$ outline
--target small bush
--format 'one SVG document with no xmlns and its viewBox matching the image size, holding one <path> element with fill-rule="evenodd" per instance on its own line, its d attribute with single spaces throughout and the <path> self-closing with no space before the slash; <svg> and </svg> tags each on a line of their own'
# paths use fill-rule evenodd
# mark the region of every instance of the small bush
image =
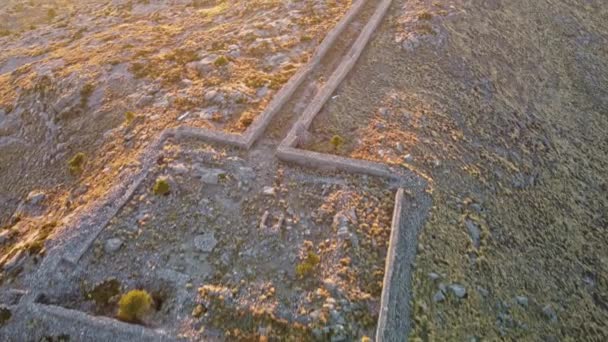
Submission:
<svg viewBox="0 0 608 342">
<path fill-rule="evenodd" d="M 243 114 L 242 114 L 240 118 L 239 119 L 239 123 L 244 127 L 248 127 L 252 124 L 254 120 L 254 116 L 252 113 L 248 112 Z"/>
<path fill-rule="evenodd" d="M 51 8 L 49 10 L 48 8 L 47 15 L 48 19 L 52 20 L 53 19 L 57 16 L 57 13 L 55 9 Z"/>
<path fill-rule="evenodd" d="M 90 96 L 91 96 L 95 89 L 95 86 L 91 83 L 86 83 L 81 90 L 80 95 L 81 93 L 81 104 L 84 108 L 88 103 L 88 100 Z"/>
<path fill-rule="evenodd" d="M 153 302 L 152 298 L 148 292 L 144 290 L 132 290 L 122 296 L 118 304 L 119 308 L 118 309 L 117 318 L 123 321 L 130 322 L 138 322 L 149 312 L 152 307 Z"/>
<path fill-rule="evenodd" d="M 339 135 L 335 135 L 330 139 L 330 143 L 333 147 L 335 151 L 336 150 L 341 147 L 344 143 L 344 139 L 340 136 Z"/>
<path fill-rule="evenodd" d="M 85 154 L 81 152 L 79 152 L 71 158 L 68 162 L 68 166 L 69 170 L 72 175 L 76 175 L 82 173 L 84 164 L 85 162 Z"/>
<path fill-rule="evenodd" d="M 158 178 L 160 179 L 157 179 L 154 185 L 153 190 L 154 194 L 157 195 L 161 196 L 168 195 L 170 191 L 170 186 L 167 180 L 163 178 Z"/>
<path fill-rule="evenodd" d="M 198 60 L 198 54 L 196 50 L 184 49 L 176 49 L 171 53 L 165 56 L 167 60 L 175 62 L 179 64 L 185 64 Z"/>
<path fill-rule="evenodd" d="M 255 89 L 261 88 L 267 84 L 267 80 L 262 77 L 258 76 L 251 76 L 245 80 L 245 85 L 250 88 Z"/>
<path fill-rule="evenodd" d="M 229 61 L 225 56 L 220 56 L 214 61 L 214 65 L 217 67 L 221 67 L 226 65 L 230 62 Z"/>
<path fill-rule="evenodd" d="M 136 118 L 136 114 L 135 113 L 131 111 L 127 111 L 126 113 L 125 111 L 125 121 L 127 125 L 131 124 L 134 120 Z"/>
<path fill-rule="evenodd" d="M 309 252 L 305 260 L 296 266 L 296 275 L 300 278 L 310 275 L 314 272 L 316 267 L 320 261 L 320 257 L 313 252 Z"/>
<path fill-rule="evenodd" d="M 432 18 L 432 14 L 428 12 L 425 11 L 418 14 L 418 20 L 431 20 Z"/>
<path fill-rule="evenodd" d="M 9 321 L 12 316 L 12 312 L 7 308 L 3 306 L 4 307 L 0 307 L 0 327 L 4 325 L 5 323 Z"/>
</svg>

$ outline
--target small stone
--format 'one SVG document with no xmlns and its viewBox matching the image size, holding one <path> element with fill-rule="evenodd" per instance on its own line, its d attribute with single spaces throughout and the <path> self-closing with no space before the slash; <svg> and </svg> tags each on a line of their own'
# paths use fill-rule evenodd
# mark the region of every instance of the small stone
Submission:
<svg viewBox="0 0 608 342">
<path fill-rule="evenodd" d="M 343 325 L 344 323 L 345 325 L 345 321 L 341 314 L 336 310 L 331 310 L 330 313 L 330 317 L 332 322 Z"/>
<path fill-rule="evenodd" d="M 118 251 L 123 244 L 123 241 L 119 238 L 111 238 L 106 241 L 104 247 L 104 251 L 109 254 L 112 254 Z"/>
<path fill-rule="evenodd" d="M 269 212 L 267 209 L 263 214 L 261 219 L 260 221 L 259 228 L 262 230 L 266 229 L 267 227 L 266 223 L 269 216 Z"/>
<path fill-rule="evenodd" d="M 141 97 L 140 97 L 136 104 L 136 105 L 138 108 L 142 108 L 148 106 L 152 104 L 154 100 L 154 96 L 149 95 L 145 95 Z"/>
<path fill-rule="evenodd" d="M 345 341 L 347 340 L 346 333 L 344 326 L 340 324 L 337 324 L 332 327 L 332 335 L 330 339 L 331 342 L 340 342 Z"/>
<path fill-rule="evenodd" d="M 276 194 L 275 188 L 269 186 L 265 186 L 262 191 L 264 195 L 273 196 Z"/>
<path fill-rule="evenodd" d="M 188 173 L 188 168 L 182 163 L 177 163 L 173 164 L 170 164 L 169 167 L 171 169 L 177 174 L 181 174 L 182 175 Z"/>
<path fill-rule="evenodd" d="M 406 154 L 403 158 L 404 161 L 409 163 L 413 161 L 413 156 L 412 158 L 411 154 Z"/>
<path fill-rule="evenodd" d="M 315 340 L 322 340 L 324 335 L 322 330 L 319 328 L 314 328 L 312 332 L 313 335 Z"/>
<path fill-rule="evenodd" d="M 547 304 L 542 310 L 543 313 L 548 320 L 553 323 L 557 322 L 557 314 L 554 309 L 550 304 Z"/>
<path fill-rule="evenodd" d="M 313 310 L 309 315 L 312 320 L 315 321 L 319 319 L 321 315 L 321 310 Z"/>
<path fill-rule="evenodd" d="M 461 285 L 457 284 L 453 284 L 448 286 L 449 290 L 457 297 L 460 298 L 464 298 L 467 296 L 467 292 L 465 287 Z"/>
<path fill-rule="evenodd" d="M 178 121 L 182 121 L 186 119 L 191 113 L 192 112 L 187 111 L 189 112 L 186 112 L 181 115 L 177 118 Z"/>
<path fill-rule="evenodd" d="M 433 281 L 440 279 L 442 277 L 439 274 L 432 272 L 428 274 L 429 278 Z"/>
<path fill-rule="evenodd" d="M 211 169 L 200 167 L 197 168 L 198 175 L 202 182 L 208 184 L 214 184 L 214 185 L 219 183 L 220 177 L 225 176 L 226 172 L 222 170 L 218 169 Z"/>
<path fill-rule="evenodd" d="M 219 93 L 215 90 L 210 90 L 205 93 L 204 98 L 206 101 L 210 101 L 214 99 L 218 94 Z"/>
<path fill-rule="evenodd" d="M 202 119 L 209 120 L 213 119 L 216 114 L 220 112 L 219 107 L 215 106 L 211 106 L 203 109 L 198 113 L 198 116 Z"/>
<path fill-rule="evenodd" d="M 483 297 L 487 297 L 489 295 L 489 291 L 486 289 L 482 287 L 479 287 L 478 285 L 477 290 Z"/>
<path fill-rule="evenodd" d="M 329 292 L 333 294 L 337 289 L 337 285 L 335 281 L 333 279 L 327 278 L 323 280 L 323 284 L 324 286 Z"/>
<path fill-rule="evenodd" d="M 194 239 L 194 245 L 196 249 L 202 252 L 207 253 L 211 252 L 214 249 L 218 242 L 215 238 L 213 233 L 212 232 L 207 234 L 197 235 Z"/>
<path fill-rule="evenodd" d="M 443 292 L 444 291 L 438 290 L 433 297 L 433 301 L 436 302 L 441 302 L 445 301 L 446 298 Z"/>
<path fill-rule="evenodd" d="M 42 192 L 38 191 L 33 191 L 29 193 L 27 197 L 27 202 L 33 205 L 37 205 L 41 203 L 46 197 L 46 194 Z"/>
<path fill-rule="evenodd" d="M 527 297 L 523 296 L 516 296 L 516 300 L 518 304 L 524 307 L 528 307 L 529 301 Z"/>
<path fill-rule="evenodd" d="M 467 219 L 466 221 L 465 219 L 465 226 L 466 226 L 472 241 L 475 248 L 479 248 L 480 246 L 480 237 L 481 233 L 479 228 L 478 225 L 471 221 L 471 220 Z"/>
<path fill-rule="evenodd" d="M 337 234 L 338 238 L 343 239 L 345 239 L 349 237 L 349 232 L 348 227 L 344 226 L 343 226 L 339 228 Z"/>
<path fill-rule="evenodd" d="M 266 96 L 268 93 L 268 87 L 265 86 L 257 90 L 256 95 L 258 98 L 262 98 Z"/>
</svg>

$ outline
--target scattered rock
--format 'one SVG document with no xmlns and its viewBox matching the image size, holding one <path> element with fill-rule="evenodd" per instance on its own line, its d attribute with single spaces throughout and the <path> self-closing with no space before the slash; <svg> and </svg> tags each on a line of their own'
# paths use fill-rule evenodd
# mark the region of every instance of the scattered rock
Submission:
<svg viewBox="0 0 608 342">
<path fill-rule="evenodd" d="M 170 169 L 177 174 L 183 175 L 189 172 L 188 168 L 182 163 L 173 163 L 169 165 L 169 167 Z"/>
<path fill-rule="evenodd" d="M 467 296 L 467 292 L 465 287 L 459 284 L 452 284 L 448 286 L 449 290 L 457 297 L 460 298 L 464 298 Z"/>
<path fill-rule="evenodd" d="M 208 253 L 213 251 L 218 242 L 214 236 L 213 232 L 205 234 L 199 235 L 197 235 L 194 239 L 194 244 L 195 248 L 201 252 Z"/>
<path fill-rule="evenodd" d="M 152 104 L 154 100 L 154 96 L 149 95 L 145 95 L 141 97 L 140 97 L 136 104 L 137 107 L 140 108 L 146 107 Z"/>
<path fill-rule="evenodd" d="M 472 241 L 475 248 L 479 248 L 480 246 L 480 231 L 479 226 L 467 218 L 465 221 L 465 226 L 466 226 Z"/>
<path fill-rule="evenodd" d="M 266 223 L 269 216 L 269 212 L 267 209 L 263 214 L 261 219 L 260 222 L 259 227 L 261 230 L 265 230 L 267 227 Z"/>
<path fill-rule="evenodd" d="M 529 301 L 527 297 L 523 296 L 516 296 L 516 300 L 518 304 L 524 307 L 528 307 Z"/>
<path fill-rule="evenodd" d="M 250 167 L 239 167 L 237 170 L 237 176 L 240 180 L 245 181 L 247 181 L 255 179 L 256 175 L 254 169 Z"/>
<path fill-rule="evenodd" d="M 347 226 L 343 226 L 339 228 L 337 233 L 338 237 L 338 238 L 342 239 L 346 239 L 348 238 L 350 234 Z"/>
<path fill-rule="evenodd" d="M 262 191 L 264 195 L 273 196 L 276 194 L 276 191 L 274 187 L 266 186 L 265 186 Z"/>
<path fill-rule="evenodd" d="M 219 169 L 211 169 L 198 166 L 197 169 L 198 176 L 201 180 L 203 183 L 212 184 L 218 184 L 220 180 L 220 176 L 221 177 L 226 175 L 226 171 Z"/>
<path fill-rule="evenodd" d="M 489 291 L 486 289 L 482 287 L 479 287 L 478 285 L 477 290 L 483 297 L 487 297 L 489 295 Z"/>
<path fill-rule="evenodd" d="M 215 106 L 211 106 L 201 110 L 198 114 L 198 116 L 202 119 L 209 120 L 213 119 L 213 118 L 216 114 L 220 112 L 219 107 Z"/>
<path fill-rule="evenodd" d="M 433 301 L 436 302 L 436 303 L 445 301 L 446 298 L 444 292 L 442 290 L 438 290 L 433 297 Z"/>
<path fill-rule="evenodd" d="M 337 284 L 336 283 L 333 279 L 327 278 L 323 280 L 323 285 L 330 293 L 334 294 L 338 288 Z"/>
<path fill-rule="evenodd" d="M 186 119 L 191 113 L 192 112 L 187 111 L 189 112 L 186 112 L 181 115 L 177 118 L 178 121 L 182 121 Z"/>
<path fill-rule="evenodd" d="M 104 251 L 109 254 L 111 254 L 117 252 L 123 244 L 123 241 L 119 238 L 110 238 L 105 242 L 104 247 Z"/>
<path fill-rule="evenodd" d="M 428 274 L 429 278 L 433 281 L 440 279 L 442 277 L 439 274 L 432 272 Z"/>
<path fill-rule="evenodd" d="M 266 96 L 267 95 L 269 91 L 268 87 L 265 86 L 257 90 L 256 95 L 258 98 L 262 98 Z"/>
<path fill-rule="evenodd" d="M 46 194 L 44 192 L 38 191 L 33 191 L 28 194 L 27 199 L 26 199 L 29 204 L 36 205 L 40 204 L 46 198 Z"/>
<path fill-rule="evenodd" d="M 558 319 L 557 314 L 553 307 L 549 304 L 548 304 L 544 307 L 543 307 L 542 311 L 544 315 L 549 321 L 553 323 L 557 322 Z"/>
</svg>

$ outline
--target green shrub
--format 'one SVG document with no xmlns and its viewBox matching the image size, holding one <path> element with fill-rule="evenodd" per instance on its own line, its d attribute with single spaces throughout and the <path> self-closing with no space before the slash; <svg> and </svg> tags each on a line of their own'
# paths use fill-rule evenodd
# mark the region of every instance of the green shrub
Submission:
<svg viewBox="0 0 608 342">
<path fill-rule="evenodd" d="M 75 155 L 68 161 L 68 165 L 70 173 L 74 175 L 76 175 L 82 173 L 84 164 L 85 162 L 85 154 L 81 152 L 80 152 Z"/>
<path fill-rule="evenodd" d="M 144 290 L 132 290 L 122 296 L 118 304 L 118 309 L 117 318 L 123 321 L 132 322 L 138 322 L 151 310 L 153 301 L 152 298 L 148 292 Z"/>
<path fill-rule="evenodd" d="M 80 95 L 81 93 L 81 106 L 86 107 L 88 103 L 89 98 L 92 94 L 94 92 L 95 88 L 94 84 L 90 83 L 86 83 L 81 90 Z"/>
<path fill-rule="evenodd" d="M 342 146 L 344 142 L 344 140 L 341 136 L 337 135 L 334 135 L 330 140 L 331 145 L 333 146 L 334 150 L 336 150 Z"/>
<path fill-rule="evenodd" d="M 214 61 L 214 65 L 217 67 L 221 67 L 228 64 L 229 62 L 229 60 L 224 56 L 220 56 Z"/>
<path fill-rule="evenodd" d="M 136 115 L 135 113 L 131 111 L 127 111 L 126 113 L 125 111 L 125 121 L 127 125 L 131 124 L 136 117 Z"/>
<path fill-rule="evenodd" d="M 0 306 L 0 327 L 2 327 L 5 323 L 9 321 L 12 316 L 12 313 L 10 309 L 6 307 L 2 306 L 1 308 Z"/>
<path fill-rule="evenodd" d="M 432 14 L 428 12 L 425 11 L 418 14 L 418 19 L 421 20 L 431 20 L 432 18 Z"/>
<path fill-rule="evenodd" d="M 155 195 L 163 196 L 169 194 L 170 190 L 170 186 L 166 178 L 158 178 L 155 183 L 153 187 L 153 191 Z"/>
<path fill-rule="evenodd" d="M 306 259 L 296 266 L 296 275 L 300 278 L 311 275 L 315 270 L 320 261 L 320 257 L 313 252 L 308 252 Z"/>
<path fill-rule="evenodd" d="M 51 8 L 47 10 L 47 16 L 50 20 L 54 19 L 57 15 L 57 13 L 55 9 Z"/>
</svg>

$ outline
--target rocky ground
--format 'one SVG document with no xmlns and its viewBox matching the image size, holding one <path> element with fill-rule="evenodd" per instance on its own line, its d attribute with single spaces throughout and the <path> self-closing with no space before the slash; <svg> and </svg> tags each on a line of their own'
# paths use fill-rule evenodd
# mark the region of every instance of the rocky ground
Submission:
<svg viewBox="0 0 608 342">
<path fill-rule="evenodd" d="M 315 137 L 307 148 L 396 164 L 405 164 L 427 176 L 433 184 L 433 209 L 419 240 L 414 286 L 415 327 L 411 334 L 412 340 L 579 340 L 602 341 L 608 339 L 608 241 L 606 236 L 608 199 L 608 91 L 608 10 L 602 1 L 545 0 L 541 1 L 411 1 L 396 1 L 379 34 L 349 78 L 313 124 Z M 334 136 L 340 136 L 338 147 L 331 142 Z"/>
<path fill-rule="evenodd" d="M 608 89 L 608 10 L 601 0 L 396 0 L 357 65 L 314 121 L 309 141 L 302 148 L 407 167 L 427 179 L 432 189 L 433 208 L 419 238 L 413 282 L 413 327 L 409 337 L 413 341 L 492 340 L 608 340 L 608 216 Z M 220 0 L 124 1 L 10 0 L 0 4 L 0 221 L 0 285 L 3 290 L 26 288 L 23 275 L 32 273 L 45 255 L 47 240 L 60 233 L 65 218 L 74 216 L 102 198 L 123 172 L 139 168 L 138 157 L 162 129 L 182 124 L 241 133 L 307 59 L 322 38 L 347 10 L 350 1 L 224 1 Z M 304 170 L 278 163 L 272 153 L 292 120 L 283 114 L 271 127 L 272 135 L 248 153 L 195 142 L 167 144 L 142 185 L 84 255 L 72 277 L 49 287 L 37 301 L 113 318 L 119 293 L 143 287 L 153 293 L 155 311 L 139 323 L 193 340 L 272 338 L 355 340 L 374 335 L 392 207 L 393 185 L 376 179 Z M 153 190 L 159 179 L 167 182 L 168 192 Z M 0 311 L 0 325 L 5 322 L 6 311 Z"/>
<path fill-rule="evenodd" d="M 0 248 L 0 264 L 13 266 L 30 246 L 37 252 L 62 218 L 93 203 L 103 196 L 125 169 L 137 167 L 138 156 L 163 128 L 184 124 L 234 132 L 242 132 L 263 109 L 277 91 L 310 56 L 313 50 L 349 7 L 350 1 L 308 1 L 290 2 L 258 0 L 233 2 L 218 0 L 148 1 L 37 1 L 4 1 L 0 8 L 0 204 L 0 226 L 4 226 Z"/>
<path fill-rule="evenodd" d="M 262 148 L 249 156 L 242 152 L 215 148 L 199 143 L 182 143 L 178 145 L 166 144 L 162 154 L 163 162 L 157 165 L 129 202 L 104 230 L 79 264 L 79 271 L 71 278 L 45 291 L 45 303 L 72 308 L 98 315 L 115 316 L 117 299 L 128 289 L 143 288 L 152 293 L 157 303 L 157 311 L 142 323 L 149 327 L 172 331 L 175 336 L 186 337 L 190 340 L 231 338 L 245 340 L 260 337 L 302 340 L 351 340 L 374 335 L 382 283 L 394 193 L 390 184 L 380 180 L 339 174 L 307 173 L 297 168 L 285 167 L 272 160 L 272 151 Z M 160 178 L 169 183 L 168 194 L 155 193 L 154 186 Z M 113 288 L 115 292 L 102 296 L 102 289 Z"/>
</svg>

